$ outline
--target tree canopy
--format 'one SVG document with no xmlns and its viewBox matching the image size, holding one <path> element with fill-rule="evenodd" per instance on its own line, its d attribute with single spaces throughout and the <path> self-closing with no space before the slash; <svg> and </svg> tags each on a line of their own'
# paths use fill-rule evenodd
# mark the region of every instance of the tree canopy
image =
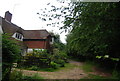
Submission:
<svg viewBox="0 0 120 81">
<path fill-rule="evenodd" d="M 119 28 L 120 22 L 120 10 L 119 12 L 120 7 L 120 3 L 86 3 L 83 2 L 79 3 L 75 3 L 75 5 L 73 9 L 73 11 L 71 14 L 71 18 L 70 16 L 65 18 L 64 24 L 65 24 L 63 28 L 65 29 L 66 28 L 72 27 L 72 29 L 68 36 L 67 37 L 67 52 L 71 54 L 78 54 L 78 55 L 94 57 L 99 56 L 105 57 L 107 55 L 108 57 L 115 58 L 120 58 L 119 54 L 120 46 L 120 37 L 120 26 Z"/>
</svg>

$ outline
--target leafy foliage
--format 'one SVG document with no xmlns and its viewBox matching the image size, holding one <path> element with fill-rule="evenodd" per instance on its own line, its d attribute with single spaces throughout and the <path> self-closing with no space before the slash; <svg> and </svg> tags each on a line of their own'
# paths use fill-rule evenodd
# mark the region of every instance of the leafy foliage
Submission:
<svg viewBox="0 0 120 81">
<path fill-rule="evenodd" d="M 7 79 L 9 80 L 9 76 L 13 63 L 13 62 L 17 62 L 20 58 L 21 54 L 20 53 L 20 49 L 16 41 L 11 39 L 7 34 L 3 34 L 2 37 L 2 63 L 3 61 L 2 65 L 2 69 L 3 81 Z"/>
<path fill-rule="evenodd" d="M 17 81 L 21 81 L 21 80 L 23 76 L 22 72 L 21 71 L 13 70 L 11 73 L 10 77 L 10 81 L 14 81 L 12 80 Z"/>
<path fill-rule="evenodd" d="M 22 81 L 23 80 L 28 81 L 32 81 L 37 79 L 41 79 L 41 81 L 42 81 L 43 77 L 42 77 L 37 73 L 31 76 L 29 76 L 23 75 L 22 71 L 13 70 L 11 73 L 10 77 L 10 81 Z M 43 81 L 44 81 L 44 80 L 43 79 Z"/>
<path fill-rule="evenodd" d="M 103 65 L 103 67 L 112 68 L 115 70 L 119 70 L 120 66 L 120 54 L 120 40 L 120 26 L 119 28 L 120 22 L 120 13 L 119 11 L 120 7 L 120 3 L 86 3 L 83 2 L 79 3 L 74 3 L 73 6 L 74 7 L 72 10 L 71 16 L 67 16 L 65 19 L 64 24 L 65 25 L 61 28 L 64 29 L 72 28 L 71 32 L 67 35 L 67 40 L 66 51 L 68 55 L 73 56 L 82 60 L 87 59 L 96 61 Z"/>
<path fill-rule="evenodd" d="M 32 67 L 28 69 L 35 70 L 39 70 L 41 68 L 50 68 L 50 67 L 55 69 L 61 67 L 62 65 L 63 67 L 67 59 L 67 55 L 66 54 L 59 51 L 60 50 L 55 50 L 54 49 L 53 54 L 48 54 L 46 50 L 33 50 L 33 53 L 29 53 L 25 56 L 23 60 L 19 66 L 21 67 L 25 67 L 23 66 L 28 67 Z"/>
<path fill-rule="evenodd" d="M 54 49 L 55 48 L 61 51 L 64 51 L 65 46 L 66 45 L 62 43 L 60 39 L 60 35 L 56 33 L 50 32 L 50 34 L 54 37 L 53 48 Z"/>
<path fill-rule="evenodd" d="M 109 57 L 113 57 L 120 58 L 119 55 L 119 50 L 120 41 L 119 43 L 120 37 L 119 39 L 120 34 L 119 30 L 120 30 L 119 26 L 120 21 L 119 20 L 120 18 L 118 10 L 120 9 L 119 3 L 82 3 L 78 4 L 76 3 L 74 7 L 73 12 L 71 17 L 67 17 L 64 23 L 66 27 L 69 27 L 70 23 L 72 26 L 72 30 L 68 36 L 67 37 L 67 52 L 70 53 L 75 53 L 79 55 L 93 57 L 100 56 L 104 56 L 109 55 Z"/>
<path fill-rule="evenodd" d="M 47 50 L 37 50 L 33 49 L 33 52 L 29 53 L 27 53 L 27 55 L 23 57 L 23 58 L 20 64 L 19 63 L 19 67 L 25 66 L 26 67 L 30 67 L 35 66 L 36 68 L 36 66 L 41 67 L 48 67 L 50 62 L 49 55 L 47 52 Z M 33 68 L 34 68 L 35 67 L 33 67 Z"/>
<path fill-rule="evenodd" d="M 64 1 L 60 0 L 55 0 L 55 3 L 59 4 L 57 6 L 56 4 L 49 2 L 51 3 L 46 4 L 47 7 L 49 7 L 49 10 L 48 8 L 40 9 L 40 12 L 39 10 L 37 14 L 41 20 L 47 23 L 46 25 L 49 27 L 50 26 L 55 27 L 59 27 L 61 29 L 64 23 L 65 22 L 63 22 L 66 17 L 71 16 L 71 14 L 69 15 L 68 13 L 72 13 L 73 6 L 74 5 L 70 3 L 70 0 L 65 0 L 67 1 L 62 0 Z M 64 31 L 63 29 L 62 33 Z M 66 33 L 66 30 L 65 31 Z"/>
</svg>

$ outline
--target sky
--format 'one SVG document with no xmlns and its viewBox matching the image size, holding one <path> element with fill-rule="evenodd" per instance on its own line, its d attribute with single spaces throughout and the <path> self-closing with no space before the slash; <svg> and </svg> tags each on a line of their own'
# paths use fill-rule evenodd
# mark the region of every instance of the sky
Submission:
<svg viewBox="0 0 120 81">
<path fill-rule="evenodd" d="M 56 27 L 48 26 L 45 24 L 51 23 L 51 21 L 43 21 L 38 17 L 41 16 L 36 14 L 39 13 L 37 12 L 42 13 L 41 9 L 43 9 L 47 8 L 47 10 L 49 10 L 52 8 L 48 5 L 47 4 L 49 3 L 58 7 L 62 6 L 65 7 L 67 6 L 66 3 L 63 5 L 62 5 L 56 0 L 0 0 L 0 16 L 4 17 L 4 15 L 6 11 L 10 11 L 12 14 L 12 23 L 13 23 L 26 30 L 36 30 L 45 29 L 49 31 L 54 31 L 52 32 L 60 34 L 60 38 L 63 43 L 66 43 L 66 41 L 65 41 L 67 33 L 64 32 L 62 33 L 61 34 L 62 30 L 59 30 L 59 28 L 55 26 Z M 64 18 L 60 19 L 59 20 L 57 19 L 53 20 L 52 22 L 56 21 L 59 21 L 57 22 L 64 20 Z M 61 22 L 59 26 L 63 26 L 63 25 Z"/>
</svg>

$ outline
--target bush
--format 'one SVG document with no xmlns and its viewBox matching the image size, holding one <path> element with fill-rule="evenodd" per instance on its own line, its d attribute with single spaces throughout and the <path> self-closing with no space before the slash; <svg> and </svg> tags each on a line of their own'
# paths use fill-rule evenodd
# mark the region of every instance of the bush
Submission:
<svg viewBox="0 0 120 81">
<path fill-rule="evenodd" d="M 7 34 L 3 34 L 2 37 L 2 63 L 3 61 L 2 66 L 2 81 L 6 81 L 7 80 L 8 81 L 9 79 L 10 74 L 11 70 L 12 67 L 14 62 L 17 62 L 20 58 L 21 55 L 19 45 L 18 47 L 18 42 L 16 42 L 16 41 L 11 39 Z"/>
<path fill-rule="evenodd" d="M 10 81 L 21 81 L 21 80 L 23 76 L 21 71 L 19 71 L 13 70 L 11 73 L 10 77 Z"/>
<path fill-rule="evenodd" d="M 49 57 L 49 53 L 48 55 L 47 50 L 34 50 L 33 48 L 33 53 L 28 53 L 23 59 L 20 65 L 21 66 L 26 66 L 27 65 L 29 67 L 33 66 L 44 67 L 49 67 L 50 60 Z"/>
<path fill-rule="evenodd" d="M 24 76 L 22 72 L 21 71 L 13 70 L 11 73 L 10 77 L 10 81 L 22 81 L 23 80 L 28 81 L 32 81 L 36 79 L 39 79 L 43 79 L 43 77 L 39 76 L 37 73 L 32 76 Z M 42 80 L 40 80 L 40 81 L 41 81 Z"/>
<path fill-rule="evenodd" d="M 120 71 L 114 70 L 113 70 L 112 74 L 112 78 L 115 79 L 120 79 Z"/>
<path fill-rule="evenodd" d="M 33 53 L 29 53 L 25 56 L 23 62 L 22 60 L 21 66 L 27 66 L 31 68 L 31 70 L 38 70 L 38 68 L 52 68 L 56 69 L 60 67 L 63 67 L 65 63 L 67 60 L 67 56 L 64 52 L 60 52 L 58 49 L 54 49 L 53 52 L 53 54 L 49 54 L 48 55 L 47 50 L 34 50 L 33 48 Z"/>
<path fill-rule="evenodd" d="M 39 81 L 40 78 L 40 81 L 45 81 L 41 79 L 45 79 L 37 74 L 39 73 L 37 73 L 35 74 L 32 76 L 23 76 L 22 79 L 24 79 L 26 81 L 36 81 L 37 78 L 38 80 Z"/>
<path fill-rule="evenodd" d="M 55 66 L 53 63 L 52 66 L 53 68 L 53 64 L 55 67 L 56 64 L 56 67 L 61 66 L 63 67 L 64 65 L 67 61 L 67 55 L 63 52 L 61 50 L 61 53 L 58 49 L 54 49 L 53 52 L 53 54 L 50 59 L 51 59 L 52 62 L 56 63 Z"/>
<path fill-rule="evenodd" d="M 59 68 L 60 66 L 60 65 L 52 61 L 51 60 L 50 65 L 51 67 L 55 69 Z"/>
<path fill-rule="evenodd" d="M 61 67 L 64 67 L 65 61 L 61 59 L 59 59 L 55 61 L 58 65 L 59 63 Z"/>
<path fill-rule="evenodd" d="M 48 55 L 47 50 L 43 49 L 45 50 L 38 49 L 38 50 L 33 49 L 33 52 L 31 53 L 27 53 L 26 57 L 27 56 L 32 56 L 41 58 L 45 58 L 48 57 L 49 53 Z"/>
<path fill-rule="evenodd" d="M 39 70 L 37 66 L 33 66 L 28 69 L 32 70 L 37 71 Z"/>
</svg>

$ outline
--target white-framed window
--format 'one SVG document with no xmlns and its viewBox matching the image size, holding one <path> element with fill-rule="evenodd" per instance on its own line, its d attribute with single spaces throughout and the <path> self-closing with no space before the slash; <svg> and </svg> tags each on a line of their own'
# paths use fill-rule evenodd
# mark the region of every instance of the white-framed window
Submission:
<svg viewBox="0 0 120 81">
<path fill-rule="evenodd" d="M 54 38 L 53 36 L 50 40 L 50 44 L 53 44 L 54 42 Z"/>
<path fill-rule="evenodd" d="M 11 36 L 18 40 L 23 41 L 23 35 L 17 32 L 13 34 L 15 35 Z"/>
</svg>

